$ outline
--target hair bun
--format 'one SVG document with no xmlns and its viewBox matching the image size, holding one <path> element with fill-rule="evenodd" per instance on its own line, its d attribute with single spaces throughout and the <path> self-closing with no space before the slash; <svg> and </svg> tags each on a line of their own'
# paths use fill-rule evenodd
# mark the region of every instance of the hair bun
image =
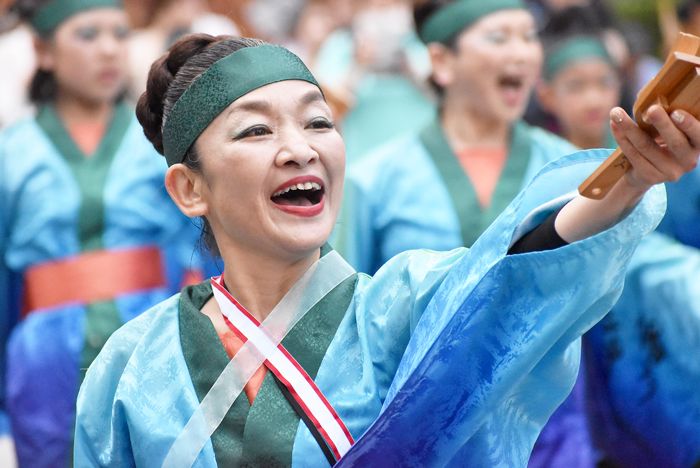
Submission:
<svg viewBox="0 0 700 468">
<path fill-rule="evenodd" d="M 189 59 L 199 54 L 221 39 L 207 34 L 190 34 L 181 38 L 172 45 L 166 53 L 153 63 L 149 71 L 146 90 L 139 98 L 136 109 L 136 115 L 144 130 L 146 136 L 160 154 L 163 154 L 162 130 L 164 105 L 166 94 L 177 73 Z"/>
</svg>

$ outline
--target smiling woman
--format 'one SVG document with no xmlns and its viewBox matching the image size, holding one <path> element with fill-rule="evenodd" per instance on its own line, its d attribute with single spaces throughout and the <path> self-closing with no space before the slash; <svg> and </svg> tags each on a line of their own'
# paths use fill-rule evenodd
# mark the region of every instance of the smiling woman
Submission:
<svg viewBox="0 0 700 468">
<path fill-rule="evenodd" d="M 548 217 L 533 233 L 555 231 L 553 216 L 582 172 L 590 172 L 599 160 L 583 154 L 549 167 L 506 210 L 473 248 L 448 252 L 410 251 L 393 258 L 372 277 L 357 274 L 326 242 L 337 219 L 343 188 L 344 148 L 318 84 L 300 60 L 286 49 L 250 39 L 187 35 L 151 68 L 147 90 L 136 111 L 147 135 L 170 164 L 165 179 L 169 194 L 186 215 L 204 217 L 224 262 L 224 273 L 173 296 L 116 332 L 89 370 L 77 403 L 75 466 L 203 467 L 220 466 L 446 466 L 524 466 L 539 429 L 573 384 L 578 362 L 577 338 L 609 309 L 618 294 L 626 263 L 639 240 L 657 223 L 663 208 L 663 192 L 650 186 L 685 171 L 697 162 L 697 152 L 688 140 L 700 141 L 700 122 L 685 114 L 685 130 L 679 130 L 665 114 L 649 114 L 674 152 L 662 154 L 626 116 L 621 116 L 616 132 L 645 149 L 640 154 L 630 153 L 634 168 L 604 203 L 575 198 L 557 213 L 556 231 L 573 244 L 550 250 L 512 247 L 528 255 L 506 255 L 512 244 Z M 651 160 L 659 164 L 660 175 L 648 169 Z"/>
</svg>

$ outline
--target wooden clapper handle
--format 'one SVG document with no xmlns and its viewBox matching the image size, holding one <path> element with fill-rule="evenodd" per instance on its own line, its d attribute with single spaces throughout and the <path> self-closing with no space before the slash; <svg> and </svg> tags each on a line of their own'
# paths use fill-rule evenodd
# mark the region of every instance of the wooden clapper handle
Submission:
<svg viewBox="0 0 700 468">
<path fill-rule="evenodd" d="M 677 109 L 682 109 L 696 116 L 700 115 L 700 38 L 689 34 L 679 33 L 675 41 L 672 49 L 664 65 L 657 75 L 639 92 L 633 110 L 634 116 L 637 123 L 641 128 L 651 133 L 656 132 L 652 126 L 644 122 L 644 114 L 650 106 L 656 103 L 660 105 L 670 112 Z M 602 199 L 622 176 L 628 171 L 631 165 L 619 147 L 579 186 L 579 193 L 583 196 L 594 199 Z"/>
</svg>

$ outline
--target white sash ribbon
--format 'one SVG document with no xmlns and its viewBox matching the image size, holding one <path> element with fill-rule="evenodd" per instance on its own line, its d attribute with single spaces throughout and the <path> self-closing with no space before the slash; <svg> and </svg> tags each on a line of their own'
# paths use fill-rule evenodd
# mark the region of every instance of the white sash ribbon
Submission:
<svg viewBox="0 0 700 468">
<path fill-rule="evenodd" d="M 215 297 L 226 319 L 241 333 L 246 330 L 245 338 L 239 335 L 245 343 L 231 360 L 200 404 L 172 446 L 163 463 L 163 468 L 190 468 L 207 442 L 257 369 L 264 363 L 282 380 L 302 406 L 328 442 L 337 458 L 343 455 L 353 443 L 351 436 L 338 416 L 310 378 L 280 344 L 286 335 L 306 313 L 328 293 L 355 272 L 335 251 L 331 251 L 313 264 L 293 286 L 261 324 L 244 309 L 229 295 L 218 281 L 221 277 L 211 279 Z M 296 395 L 303 395 L 301 400 Z"/>
</svg>

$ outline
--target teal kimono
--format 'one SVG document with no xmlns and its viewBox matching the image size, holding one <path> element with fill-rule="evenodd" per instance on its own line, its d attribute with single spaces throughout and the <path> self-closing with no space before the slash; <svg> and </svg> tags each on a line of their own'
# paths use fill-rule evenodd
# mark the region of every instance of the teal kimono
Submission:
<svg viewBox="0 0 700 468">
<path fill-rule="evenodd" d="M 3 130 L 0 136 L 0 285 L 0 321 L 2 325 L 2 359 L 7 365 L 3 388 L 4 405 L 10 416 L 19 462 L 22 467 L 65 467 L 69 463 L 75 414 L 75 400 L 82 377 L 80 370 L 87 368 L 112 332 L 142 312 L 168 297 L 180 288 L 183 270 L 192 264 L 197 231 L 189 220 L 181 214 L 166 192 L 163 182 L 167 164 L 145 138 L 132 110 L 119 104 L 96 153 L 88 159 L 76 147 L 52 107 L 44 106 L 36 118 L 27 119 Z M 160 250 L 167 285 L 120 295 L 113 300 L 86 304 L 79 301 L 33 311 L 15 326 L 8 341 L 8 335 L 23 308 L 22 297 L 24 272 L 31 267 L 97 249 L 125 249 L 150 245 Z"/>
<path fill-rule="evenodd" d="M 653 188 L 628 218 L 606 232 L 559 249 L 506 256 L 510 245 L 570 198 L 572 190 L 607 156 L 599 152 L 582 152 L 547 166 L 471 248 L 439 253 L 423 250 L 408 251 L 390 260 L 372 277 L 361 274 L 348 278 L 314 306 L 281 342 L 305 369 L 341 417 L 357 442 L 336 466 L 397 466 L 524 467 L 539 430 L 571 389 L 578 371 L 581 335 L 605 315 L 619 295 L 628 261 L 640 239 L 658 223 L 664 211 L 665 199 L 662 187 Z M 79 394 L 75 451 L 75 467 L 159 467 L 174 442 L 229 359 L 209 319 L 198 311 L 212 294 L 207 281 L 165 301 L 115 332 L 90 368 Z M 315 467 L 329 465 L 321 448 L 285 399 L 269 373 L 252 405 L 241 394 L 192 466 L 268 466 Z"/>
<path fill-rule="evenodd" d="M 397 140 L 366 156 L 348 168 L 343 208 L 331 243 L 357 271 L 373 273 L 392 257 L 406 250 L 425 248 L 442 251 L 471 245 L 528 183 L 545 164 L 577 150 L 570 143 L 543 130 L 520 123 L 516 124 L 512 132 L 509 156 L 489 207 L 483 210 L 479 205 L 475 191 L 445 139 L 438 123 L 435 121 L 417 135 Z"/>
</svg>

